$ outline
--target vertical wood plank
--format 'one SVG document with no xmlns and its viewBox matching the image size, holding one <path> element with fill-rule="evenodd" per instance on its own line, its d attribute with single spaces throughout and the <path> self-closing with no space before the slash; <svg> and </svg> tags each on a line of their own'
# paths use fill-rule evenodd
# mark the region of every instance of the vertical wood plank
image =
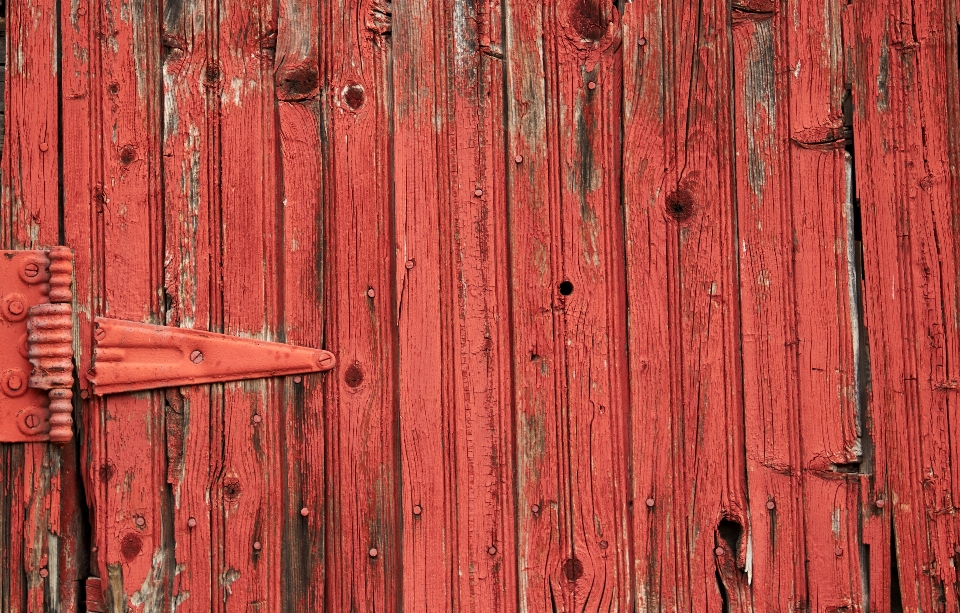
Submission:
<svg viewBox="0 0 960 613">
<path fill-rule="evenodd" d="M 439 612 L 453 608 L 454 563 L 458 554 L 450 529 L 454 524 L 455 500 L 447 469 L 455 460 L 450 442 L 453 407 L 449 386 L 450 356 L 444 352 L 450 347 L 450 328 L 444 319 L 445 293 L 450 287 L 443 269 L 449 255 L 441 244 L 441 227 L 452 204 L 448 174 L 451 163 L 449 140 L 452 128 L 447 87 L 450 51 L 445 44 L 445 8 L 439 0 L 400 0 L 393 3 L 394 158 L 397 303 L 399 346 L 399 392 L 403 537 L 403 610 Z M 415 261 L 416 267 L 406 272 L 405 261 Z M 412 518 L 414 505 L 420 505 L 423 511 Z"/>
<path fill-rule="evenodd" d="M 320 82 L 318 45 L 320 9 L 318 0 L 285 0 L 279 4 L 275 85 L 279 117 L 283 218 L 283 341 L 299 345 L 322 347 L 324 340 L 324 232 L 321 177 Z M 283 525 L 280 587 L 283 610 L 310 613 L 324 610 L 324 484 L 324 444 L 323 377 L 315 374 L 287 378 L 281 408 L 280 454 L 284 468 L 282 517 Z"/>
<path fill-rule="evenodd" d="M 215 5 L 211 1 L 195 0 L 163 6 L 163 175 L 165 250 L 165 325 L 206 330 L 219 318 L 220 302 L 214 292 L 213 269 L 218 242 L 216 181 L 219 150 L 217 114 L 219 107 L 215 52 L 216 28 L 211 19 Z M 167 478 L 172 494 L 172 518 L 177 570 L 171 589 L 169 606 L 175 604 L 183 611 L 209 611 L 218 588 L 212 565 L 212 480 L 211 431 L 218 430 L 220 421 L 211 414 L 211 388 L 205 385 L 165 390 Z"/>
<path fill-rule="evenodd" d="M 392 97 L 391 80 L 392 35 L 391 6 L 379 0 L 328 0 L 322 3 L 323 124 L 327 127 L 325 158 L 325 326 L 329 349 L 338 357 L 338 367 L 327 381 L 327 431 L 326 600 L 329 611 L 398 611 L 402 608 L 399 489 L 398 421 L 396 412 L 397 382 L 396 312 L 394 302 L 391 130 Z"/>
<path fill-rule="evenodd" d="M 453 118 L 447 134 L 450 154 L 449 170 L 440 173 L 443 181 L 451 186 L 450 209 L 439 210 L 443 325 L 448 328 L 444 351 L 444 386 L 450 396 L 451 424 L 446 445 L 452 446 L 453 464 L 450 471 L 454 509 L 448 529 L 455 545 L 453 609 L 463 611 L 515 611 L 517 589 L 513 483 L 513 437 L 508 262 L 505 175 L 505 160 L 503 122 L 503 64 L 502 11 L 499 0 L 476 3 L 458 1 L 442 3 L 437 27 L 444 31 L 452 63 L 444 84 L 452 94 L 450 108 Z M 407 269 L 407 275 L 417 275 L 416 260 L 407 260 L 415 267 Z"/>
<path fill-rule="evenodd" d="M 59 211 L 58 38 L 57 3 L 47 0 L 10 3 L 5 16 L 8 48 L 4 85 L 5 132 L 2 159 L 2 183 L 0 187 L 0 244 L 5 249 L 35 249 L 59 244 Z M 0 558 L 9 560 L 8 578 L 0 584 L 0 606 L 9 611 L 41 610 L 45 607 L 59 607 L 58 564 L 60 549 L 60 450 L 52 446 L 2 444 L 0 478 L 4 488 L 2 509 L 5 517 L 0 543 Z"/>
<path fill-rule="evenodd" d="M 556 5 L 509 4 L 507 17 L 508 129 L 511 155 L 523 157 L 511 174 L 509 188 L 517 420 L 519 568 L 527 575 L 520 588 L 520 607 L 535 610 L 631 610 L 632 604 L 627 507 L 626 429 L 628 422 L 622 214 L 620 208 L 621 19 L 616 5 L 563 2 Z"/>
<path fill-rule="evenodd" d="M 153 323 L 161 323 L 162 268 L 161 253 L 160 111 L 159 50 L 160 16 L 157 7 L 109 1 L 89 8 L 95 31 L 105 32 L 91 53 L 101 76 L 90 96 L 98 99 L 94 124 L 93 211 L 85 227 L 82 217 L 75 218 L 74 237 L 92 236 L 91 260 L 90 295 L 85 287 L 79 295 L 91 301 L 78 307 L 81 312 Z M 153 451 L 164 446 L 164 422 L 159 393 L 127 394 L 90 403 L 87 479 L 94 502 L 91 514 L 95 525 L 96 562 L 109 606 L 143 612 L 160 610 L 168 594 L 174 562 L 167 529 L 166 468 L 162 454 Z"/>
<path fill-rule="evenodd" d="M 274 60 L 277 38 L 277 10 L 270 0 L 247 2 L 221 0 L 218 7 L 218 65 L 213 69 L 220 95 L 219 225 L 221 241 L 217 274 L 222 280 L 223 333 L 274 340 L 278 337 L 283 296 L 280 284 L 283 217 L 279 195 L 277 114 L 274 84 Z M 215 547 L 221 557 L 213 565 L 219 579 L 220 596 L 214 601 L 223 611 L 242 606 L 279 610 L 281 606 L 280 580 L 281 576 L 283 475 L 281 464 L 281 384 L 273 379 L 225 384 L 223 388 L 222 456 L 216 470 L 215 500 L 222 506 L 214 512 Z"/>
<path fill-rule="evenodd" d="M 642 376 L 634 392 L 634 431 L 652 422 L 654 431 L 640 432 L 634 442 L 634 522 L 637 545 L 638 599 L 648 610 L 659 607 L 743 610 L 749 607 L 748 566 L 750 538 L 746 506 L 743 421 L 740 376 L 734 197 L 731 170 L 724 162 L 732 152 L 730 55 L 730 6 L 710 2 L 697 8 L 666 2 L 658 8 L 627 6 L 628 38 L 624 39 L 627 91 L 625 107 L 625 175 L 628 251 L 638 257 L 629 259 L 629 303 L 631 307 L 631 367 Z M 636 453 L 666 454 L 661 470 L 639 469 L 649 459 Z M 630 93 L 630 84 L 646 81 L 643 98 Z M 669 419 L 651 416 L 657 410 L 669 413 Z M 650 388 L 653 404 L 644 402 Z M 649 322 L 650 330 L 638 329 Z"/>
<path fill-rule="evenodd" d="M 876 524 L 891 524 L 890 542 L 871 541 L 871 572 L 889 548 L 892 576 L 881 575 L 870 586 L 871 596 L 889 594 L 891 610 L 956 610 L 960 597 L 955 559 L 958 536 L 953 512 L 957 493 L 956 425 L 950 415 L 956 404 L 958 336 L 956 313 L 959 307 L 956 287 L 958 246 L 956 238 L 958 121 L 960 117 L 957 65 L 956 3 L 909 4 L 891 1 L 880 3 L 855 2 L 849 26 L 857 187 L 863 221 L 864 307 L 870 350 L 871 389 L 868 399 L 870 432 L 875 450 L 872 490 L 863 498 L 874 503 L 863 514 L 876 540 L 886 535 Z"/>
</svg>

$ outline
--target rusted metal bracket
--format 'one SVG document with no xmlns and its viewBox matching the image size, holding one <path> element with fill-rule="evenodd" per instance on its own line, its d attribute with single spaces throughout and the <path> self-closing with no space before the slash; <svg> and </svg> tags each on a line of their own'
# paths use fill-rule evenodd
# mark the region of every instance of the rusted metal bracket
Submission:
<svg viewBox="0 0 960 613">
<path fill-rule="evenodd" d="M 56 247 L 48 251 L 0 251 L 0 349 L 0 425 L 0 442 L 52 441 L 63 445 L 72 438 L 72 389 L 73 385 L 72 316 L 72 252 L 64 247 Z"/>
<path fill-rule="evenodd" d="M 72 439 L 72 414 L 74 350 L 72 299 L 73 253 L 67 247 L 55 247 L 47 251 L 0 251 L 0 442 L 53 442 L 63 445 Z M 96 395 L 189 385 L 262 378 L 330 370 L 337 364 L 334 355 L 327 351 L 195 330 L 167 327 L 100 317 L 95 319 L 93 367 L 88 378 Z"/>
</svg>

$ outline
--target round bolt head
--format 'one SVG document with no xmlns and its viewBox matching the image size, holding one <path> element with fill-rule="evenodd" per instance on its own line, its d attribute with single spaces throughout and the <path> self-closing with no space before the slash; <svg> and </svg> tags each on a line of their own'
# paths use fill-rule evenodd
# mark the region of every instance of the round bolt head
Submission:
<svg viewBox="0 0 960 613">
<path fill-rule="evenodd" d="M 377 548 L 371 548 L 368 553 L 371 558 L 375 558 L 377 557 L 379 553 Z"/>
<path fill-rule="evenodd" d="M 535 504 L 531 506 L 531 512 L 535 513 L 535 514 L 540 512 L 541 509 L 539 505 L 537 504 Z"/>
<path fill-rule="evenodd" d="M 497 548 L 494 546 L 490 546 L 488 549 L 488 554 L 492 556 L 497 554 Z"/>
<path fill-rule="evenodd" d="M 724 553 L 724 551 L 722 547 L 717 547 L 715 550 L 715 554 L 718 556 L 722 556 Z"/>
<path fill-rule="evenodd" d="M 645 37 L 640 37 L 638 41 L 638 45 L 641 46 L 645 46 L 647 43 L 647 41 Z"/>
<path fill-rule="evenodd" d="M 20 390 L 23 384 L 23 381 L 21 377 L 15 374 L 11 374 L 7 379 L 7 383 L 10 389 L 14 391 Z"/>
<path fill-rule="evenodd" d="M 409 270 L 414 268 L 415 264 L 414 260 L 410 259 L 412 260 L 408 260 L 405 264 L 405 269 Z"/>
<path fill-rule="evenodd" d="M 475 196 L 479 197 L 483 195 L 483 190 L 479 188 L 477 188 L 474 193 L 475 193 Z"/>
<path fill-rule="evenodd" d="M 843 553 L 843 549 L 842 548 L 838 546 L 835 550 L 835 555 L 839 557 L 840 555 L 841 557 Z"/>
<path fill-rule="evenodd" d="M 302 382 L 302 377 L 300 376 L 295 376 L 294 379 L 294 383 L 299 384 Z"/>
<path fill-rule="evenodd" d="M 523 156 L 521 155 L 516 155 L 515 159 L 515 163 L 519 164 L 522 163 L 523 159 Z"/>
<path fill-rule="evenodd" d="M 305 517 L 309 516 L 310 512 L 309 508 L 305 507 L 302 507 L 300 511 L 301 516 Z"/>
<path fill-rule="evenodd" d="M 596 89 L 596 83 L 591 81 L 591 82 L 588 83 L 588 87 L 591 91 L 592 90 Z"/>
<path fill-rule="evenodd" d="M 885 500 L 881 499 L 877 499 L 879 500 L 876 500 L 875 504 L 877 508 L 884 508 L 885 504 Z"/>
<path fill-rule="evenodd" d="M 771 510 L 775 509 L 776 505 L 774 501 L 770 499 L 766 504 L 767 509 Z"/>
<path fill-rule="evenodd" d="M 253 543 L 253 549 L 257 551 L 261 550 L 262 548 L 262 544 L 258 541 L 257 541 Z"/>
<path fill-rule="evenodd" d="M 201 351 L 197 350 L 193 350 L 190 355 L 190 359 L 192 363 L 198 364 L 203 362 L 204 357 Z"/>
<path fill-rule="evenodd" d="M 30 414 L 25 417 L 25 423 L 27 427 L 32 429 L 38 427 L 40 422 L 39 417 L 34 414 Z"/>
<path fill-rule="evenodd" d="M 655 500 L 651 497 L 646 499 L 645 503 L 648 508 L 652 508 L 655 504 Z"/>
<path fill-rule="evenodd" d="M 258 424 L 262 422 L 262 418 L 261 415 L 257 414 L 256 413 L 253 417 L 253 422 Z"/>
<path fill-rule="evenodd" d="M 34 262 L 29 262 L 24 268 L 24 275 L 29 278 L 33 278 L 39 275 L 40 270 L 40 266 Z"/>
<path fill-rule="evenodd" d="M 46 152 L 48 149 L 49 148 L 47 143 L 45 142 L 41 142 L 39 146 L 39 147 L 41 151 Z"/>
<path fill-rule="evenodd" d="M 604 540 L 602 540 L 601 542 L 600 540 L 599 547 L 602 549 L 607 549 L 609 545 L 608 541 Z"/>
<path fill-rule="evenodd" d="M 197 521 L 194 517 L 190 517 L 187 522 L 188 527 L 193 528 L 197 525 Z"/>
<path fill-rule="evenodd" d="M 19 315 L 23 312 L 25 308 L 22 302 L 15 300 L 9 303 L 8 308 L 9 312 L 14 315 Z"/>
<path fill-rule="evenodd" d="M 44 578 L 48 577 L 49 573 L 48 569 L 46 567 L 39 569 L 39 575 Z"/>
<path fill-rule="evenodd" d="M 94 336 L 97 341 L 102 341 L 105 337 L 105 331 L 102 327 L 98 326 L 97 326 L 94 333 Z"/>
<path fill-rule="evenodd" d="M 371 298 L 375 297 L 376 293 L 374 289 L 373 288 L 369 288 L 367 291 L 367 296 Z"/>
<path fill-rule="evenodd" d="M 413 513 L 418 516 L 421 515 L 423 510 L 421 505 L 418 504 L 413 507 Z"/>
<path fill-rule="evenodd" d="M 145 518 L 141 517 L 137 517 L 135 520 L 136 525 L 141 527 L 145 525 L 147 523 L 146 522 Z"/>
</svg>

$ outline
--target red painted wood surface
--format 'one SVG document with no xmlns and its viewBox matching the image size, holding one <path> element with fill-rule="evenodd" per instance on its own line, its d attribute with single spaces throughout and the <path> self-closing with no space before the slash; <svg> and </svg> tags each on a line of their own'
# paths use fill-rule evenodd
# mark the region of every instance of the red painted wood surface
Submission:
<svg viewBox="0 0 960 613">
<path fill-rule="evenodd" d="M 0 241 L 3 249 L 69 245 L 76 253 L 77 443 L 68 447 L 0 444 L 0 610 L 17 611 L 951 611 L 959 606 L 960 429 L 955 413 L 959 374 L 957 201 L 960 197 L 960 83 L 956 2 L 748 0 L 729 3 L 460 0 L 187 0 L 48 3 L 26 0 L 8 5 Z M 334 372 L 93 398 L 87 393 L 94 318 L 99 315 L 329 349 L 340 359 Z"/>
</svg>

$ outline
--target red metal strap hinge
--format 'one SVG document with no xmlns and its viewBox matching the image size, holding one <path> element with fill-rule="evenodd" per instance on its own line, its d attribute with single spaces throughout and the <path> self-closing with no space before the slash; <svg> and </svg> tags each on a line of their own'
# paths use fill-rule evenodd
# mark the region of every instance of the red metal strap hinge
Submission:
<svg viewBox="0 0 960 613">
<path fill-rule="evenodd" d="M 67 247 L 55 247 L 47 251 L 0 251 L 0 442 L 30 442 L 51 441 L 63 445 L 72 438 L 72 415 L 74 352 L 75 341 L 72 304 L 73 254 Z M 95 318 L 93 365 L 88 378 L 96 395 L 179 386 L 252 379 L 332 370 L 337 360 L 327 351 L 206 332 L 99 317 Z"/>
</svg>

